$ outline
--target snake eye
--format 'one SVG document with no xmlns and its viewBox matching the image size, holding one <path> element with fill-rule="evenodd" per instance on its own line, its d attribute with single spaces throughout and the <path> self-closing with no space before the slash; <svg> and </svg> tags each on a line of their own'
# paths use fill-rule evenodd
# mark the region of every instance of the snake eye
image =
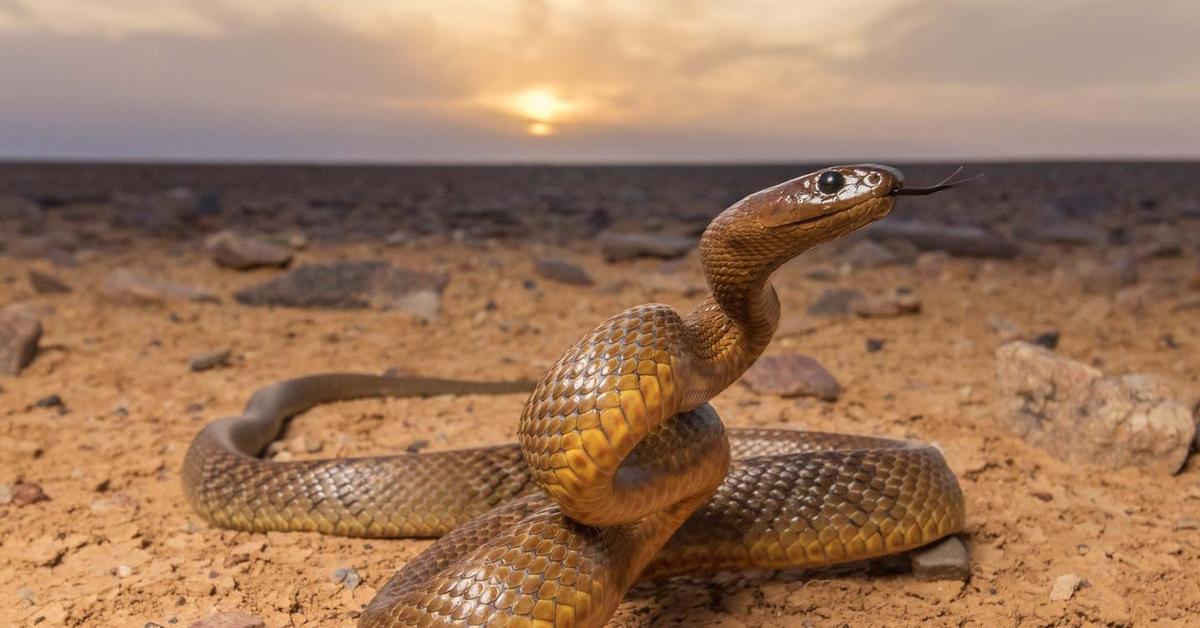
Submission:
<svg viewBox="0 0 1200 628">
<path fill-rule="evenodd" d="M 825 194 L 833 194 L 840 190 L 845 184 L 845 178 L 841 173 L 835 170 L 830 170 L 821 174 L 817 182 L 817 187 L 819 191 Z"/>
</svg>

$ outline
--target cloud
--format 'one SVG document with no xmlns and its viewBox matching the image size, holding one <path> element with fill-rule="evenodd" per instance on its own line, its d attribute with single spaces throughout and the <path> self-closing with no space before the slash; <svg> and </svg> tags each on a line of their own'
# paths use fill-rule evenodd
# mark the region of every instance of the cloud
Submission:
<svg viewBox="0 0 1200 628">
<path fill-rule="evenodd" d="M 648 3 L 635 0 L 513 0 L 489 3 L 450 0 L 397 3 L 387 0 L 260 0 L 251 3 L 223 0 L 0 0 L 0 155 L 29 156 L 419 160 L 604 159 L 795 159 L 1130 154 L 1199 154 L 1200 128 L 1193 122 L 1200 99 L 1200 16 L 1187 0 L 1164 0 L 1150 5 L 1103 0 L 1013 1 L 891 0 L 752 0 L 736 4 L 680 0 Z M 570 103 L 558 133 L 542 139 L 525 136 L 526 121 L 506 107 L 514 95 L 535 88 L 550 88 Z"/>
</svg>

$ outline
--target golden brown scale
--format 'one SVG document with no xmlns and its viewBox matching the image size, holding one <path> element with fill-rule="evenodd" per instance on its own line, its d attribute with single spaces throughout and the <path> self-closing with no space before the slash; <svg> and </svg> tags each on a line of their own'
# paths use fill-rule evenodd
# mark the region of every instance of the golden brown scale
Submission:
<svg viewBox="0 0 1200 628">
<path fill-rule="evenodd" d="M 738 568 L 809 567 L 870 558 L 914 548 L 960 530 L 965 516 L 961 491 L 938 451 L 925 445 L 877 438 L 778 430 L 726 430 L 707 401 L 741 376 L 767 346 L 779 318 L 779 301 L 768 278 L 780 265 L 818 243 L 851 232 L 887 214 L 903 181 L 898 171 L 882 166 L 841 166 L 799 178 L 749 196 L 714 219 L 701 241 L 701 254 L 712 294 L 685 317 L 658 303 L 634 307 L 606 321 L 567 351 L 532 390 L 519 423 L 519 444 L 432 454 L 274 464 L 255 457 L 278 433 L 285 418 L 319 402 L 365 396 L 505 392 L 521 386 L 331 374 L 284 382 L 255 394 L 244 415 L 210 424 L 195 440 L 184 463 L 184 490 L 195 509 L 215 525 L 246 530 L 312 530 L 354 536 L 442 536 L 387 583 L 363 613 L 361 626 L 603 626 L 629 587 L 639 578 Z"/>
</svg>

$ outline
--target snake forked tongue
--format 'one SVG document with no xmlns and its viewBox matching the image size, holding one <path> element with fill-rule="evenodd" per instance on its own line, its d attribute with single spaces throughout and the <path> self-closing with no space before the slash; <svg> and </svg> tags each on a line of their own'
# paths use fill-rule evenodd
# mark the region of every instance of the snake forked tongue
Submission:
<svg viewBox="0 0 1200 628">
<path fill-rule="evenodd" d="M 938 183 L 931 186 L 923 187 L 897 187 L 891 190 L 890 195 L 894 196 L 921 195 L 928 195 L 973 181 L 986 175 L 983 173 L 961 179 L 953 180 L 957 175 L 962 172 L 963 168 L 961 165 L 958 169 Z"/>
</svg>

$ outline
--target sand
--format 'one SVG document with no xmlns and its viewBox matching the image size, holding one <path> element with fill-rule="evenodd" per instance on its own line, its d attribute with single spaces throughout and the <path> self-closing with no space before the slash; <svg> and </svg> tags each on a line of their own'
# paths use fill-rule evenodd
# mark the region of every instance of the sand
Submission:
<svg viewBox="0 0 1200 628">
<path fill-rule="evenodd" d="M 179 468 L 189 441 L 207 421 L 237 412 L 255 389 L 279 379 L 332 369 L 377 372 L 393 367 L 424 375 L 509 379 L 537 377 L 577 336 L 624 307 L 654 300 L 687 307 L 696 299 L 645 285 L 639 278 L 674 271 L 660 286 L 701 282 L 697 259 L 606 264 L 593 246 L 518 242 L 483 247 L 433 240 L 402 247 L 353 241 L 318 242 L 298 253 L 296 263 L 349 259 L 385 259 L 411 268 L 443 270 L 450 276 L 439 321 L 422 323 L 401 312 L 262 309 L 237 306 L 230 294 L 283 271 L 237 272 L 214 267 L 196 242 L 130 238 L 124 245 L 85 255 L 76 266 L 55 268 L 39 257 L 0 257 L 0 304 L 22 301 L 40 309 L 45 330 L 40 355 L 18 378 L 0 379 L 0 483 L 36 482 L 51 499 L 30 505 L 0 505 L 0 624 L 52 626 L 185 626 L 217 609 L 249 611 L 271 626 L 352 626 L 359 611 L 398 566 L 418 554 L 428 541 L 344 539 L 301 533 L 252 534 L 214 529 L 189 510 L 180 490 Z M 1117 294 L 1088 294 L 1055 267 L 1081 253 L 1066 251 L 1015 261 L 949 259 L 934 276 L 906 266 L 854 270 L 827 281 L 806 278 L 806 268 L 838 261 L 832 247 L 785 267 L 776 277 L 788 329 L 804 331 L 776 339 L 767 352 L 803 351 L 836 375 L 844 390 L 837 402 L 759 396 L 738 383 L 713 400 L 728 425 L 828 430 L 930 440 L 942 448 L 966 495 L 970 582 L 919 582 L 899 563 L 881 563 L 828 573 L 758 572 L 679 579 L 635 587 L 611 626 L 1188 626 L 1200 618 L 1200 455 L 1172 477 L 1062 463 L 1007 432 L 995 417 L 994 351 L 1002 340 L 986 321 L 1000 316 L 1031 332 L 1055 327 L 1063 336 L 1057 351 L 1112 372 L 1146 372 L 1200 382 L 1200 295 L 1194 255 L 1144 261 L 1140 285 Z M 297 458 L 388 454 L 412 446 L 431 451 L 512 441 L 523 397 L 507 396 L 349 402 L 322 407 L 294 419 L 286 436 Z M 116 267 L 134 267 L 214 290 L 224 302 L 133 306 L 108 302 L 96 294 L 105 276 Z M 829 286 L 877 292 L 910 286 L 923 303 L 921 314 L 887 319 L 838 318 L 798 321 L 808 303 Z M 566 286 L 535 276 L 533 260 L 550 252 L 584 265 L 596 286 Z M 25 277 L 30 268 L 48 270 L 74 287 L 69 294 L 35 295 Z M 229 366 L 191 373 L 188 357 L 224 347 L 233 350 Z M 1081 581 L 1067 600 L 1051 601 L 1055 581 L 1071 574 Z M 351 591 L 330 578 L 342 566 L 355 569 L 363 583 Z M 38 400 L 58 394 L 63 406 L 38 407 Z M 882 351 L 867 352 L 867 339 L 884 339 Z"/>
</svg>

